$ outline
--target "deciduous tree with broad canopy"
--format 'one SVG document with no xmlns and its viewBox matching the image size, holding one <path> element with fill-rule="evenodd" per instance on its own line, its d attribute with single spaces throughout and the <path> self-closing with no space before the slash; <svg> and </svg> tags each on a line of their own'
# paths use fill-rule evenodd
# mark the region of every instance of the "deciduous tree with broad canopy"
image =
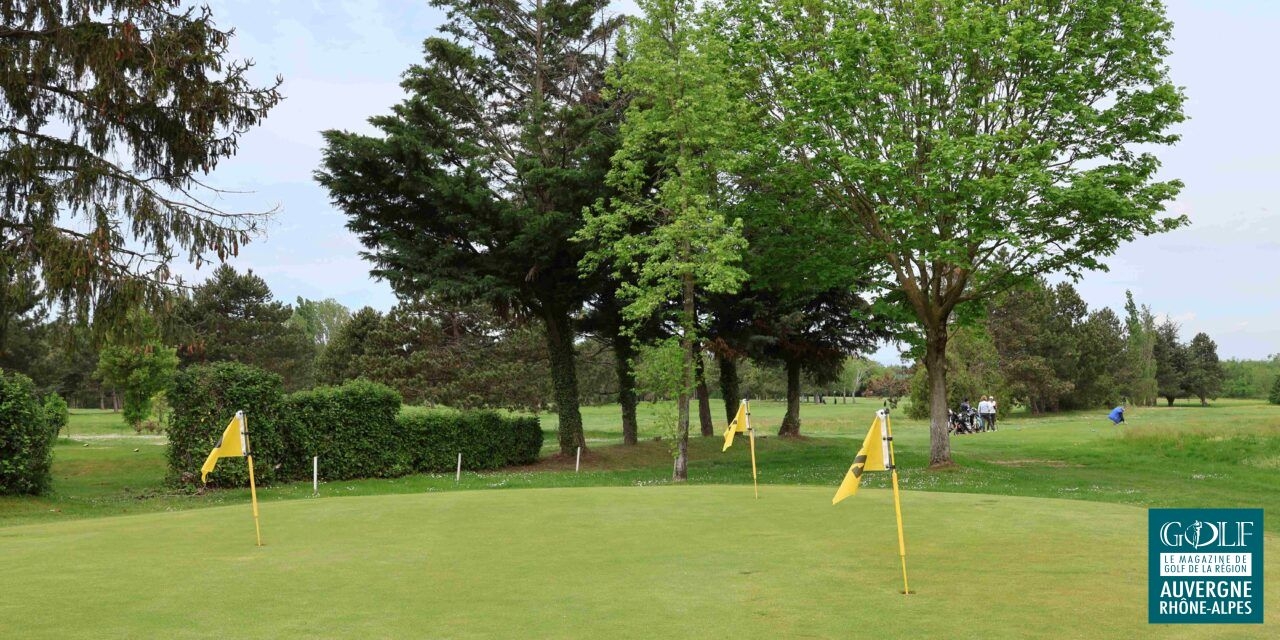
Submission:
<svg viewBox="0 0 1280 640">
<path fill-rule="evenodd" d="M 747 275 L 739 266 L 745 246 L 740 220 L 728 221 L 723 210 L 732 197 L 724 175 L 732 169 L 743 104 L 738 99 L 722 41 L 712 25 L 717 16 L 688 0 L 640 0 L 643 17 L 624 33 L 615 89 L 631 94 L 618 152 L 613 156 L 607 183 L 617 191 L 617 197 L 601 202 L 590 212 L 579 238 L 599 247 L 588 253 L 582 267 L 589 274 L 610 263 L 618 276 L 635 275 L 622 283 L 623 316 L 633 323 L 642 323 L 658 313 L 671 325 L 682 356 L 677 399 L 676 459 L 672 476 L 677 482 L 687 479 L 690 399 L 694 391 L 696 362 L 704 327 L 696 305 L 706 294 L 735 292 Z"/>
<path fill-rule="evenodd" d="M 1183 92 L 1170 82 L 1166 61 L 1172 29 L 1160 0 L 1079 0 L 1074 2 L 929 0 L 729 0 L 738 46 L 753 48 L 760 81 L 756 96 L 779 124 L 776 143 L 807 170 L 831 210 L 889 270 L 883 286 L 894 291 L 893 300 L 917 325 L 931 390 L 931 465 L 951 462 L 947 424 L 945 355 L 950 322 L 959 304 L 985 298 L 1033 275 L 1053 273 L 1071 275 L 1104 267 L 1103 259 L 1133 237 L 1172 230 L 1187 220 L 1162 213 L 1182 185 L 1156 177 L 1160 163 L 1150 150 L 1178 139 L 1169 129 L 1183 119 Z"/>
</svg>

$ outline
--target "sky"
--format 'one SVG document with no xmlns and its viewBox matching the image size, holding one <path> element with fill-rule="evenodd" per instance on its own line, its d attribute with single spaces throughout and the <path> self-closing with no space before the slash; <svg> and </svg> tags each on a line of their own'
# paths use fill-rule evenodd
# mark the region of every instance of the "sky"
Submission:
<svg viewBox="0 0 1280 640">
<path fill-rule="evenodd" d="M 1180 178 L 1186 185 L 1169 210 L 1189 217 L 1191 225 L 1170 233 L 1137 239 L 1106 260 L 1110 271 L 1087 273 L 1075 286 L 1091 308 L 1109 307 L 1121 313 L 1126 289 L 1158 315 L 1180 323 L 1184 342 L 1203 331 L 1217 342 L 1220 358 L 1259 359 L 1280 352 L 1280 128 L 1272 112 L 1280 97 L 1274 66 L 1280 57 L 1280 3 L 1269 0 L 1169 0 L 1166 5 L 1175 30 L 1170 64 L 1173 81 L 1186 90 L 1188 121 L 1177 127 L 1181 142 L 1155 151 L 1163 164 L 1161 178 Z M 374 133 L 366 118 L 386 113 L 405 96 L 399 85 L 402 72 L 422 60 L 421 44 L 443 22 L 443 14 L 423 0 L 209 0 L 218 26 L 236 28 L 231 54 L 257 63 L 249 75 L 262 85 L 282 75 L 284 100 L 262 124 L 242 137 L 238 155 L 221 163 L 209 182 L 232 192 L 217 203 L 227 210 L 256 211 L 279 208 L 264 234 L 229 262 L 239 270 L 253 269 L 281 300 L 333 298 L 353 309 L 367 305 L 385 311 L 397 302 L 388 285 L 370 278 L 357 238 L 345 229 L 346 219 L 311 176 L 320 165 L 323 129 Z M 203 281 L 212 268 L 177 267 L 188 281 Z M 888 345 L 873 356 L 883 362 L 897 362 L 897 350 Z"/>
</svg>

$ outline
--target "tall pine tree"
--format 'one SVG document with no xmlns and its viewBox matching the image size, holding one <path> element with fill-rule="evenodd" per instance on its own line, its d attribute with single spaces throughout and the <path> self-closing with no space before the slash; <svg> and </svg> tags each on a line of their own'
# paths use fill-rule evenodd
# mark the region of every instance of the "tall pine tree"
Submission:
<svg viewBox="0 0 1280 640">
<path fill-rule="evenodd" d="M 38 274 L 43 294 L 102 317 L 121 318 L 140 301 L 162 298 L 174 280 L 168 264 L 180 253 L 197 263 L 231 256 L 259 230 L 263 214 L 228 213 L 212 203 L 215 192 L 203 185 L 201 176 L 235 153 L 240 137 L 278 103 L 280 81 L 256 87 L 248 76 L 251 63 L 227 57 L 233 31 L 217 26 L 208 7 L 184 8 L 182 0 L 12 0 L 0 3 L 0 186 L 0 289 L 16 269 Z M 0 329 L 4 325 L 10 295 L 0 290 Z"/>
<path fill-rule="evenodd" d="M 425 40 L 425 62 L 409 69 L 402 84 L 409 96 L 388 115 L 369 120 L 382 133 L 377 137 L 327 130 L 323 167 L 315 176 L 350 219 L 348 225 L 360 238 L 376 268 L 372 271 L 408 299 L 427 294 L 457 301 L 484 301 L 500 312 L 537 317 L 544 323 L 559 422 L 559 448 L 567 456 L 584 443 L 574 360 L 575 316 L 598 281 L 577 274 L 583 248 L 569 240 L 582 225 L 582 211 L 605 193 L 604 178 L 616 140 L 617 108 L 601 96 L 612 41 L 621 19 L 606 16 L 607 0 L 539 0 L 532 2 L 434 0 L 449 16 L 440 36 Z"/>
</svg>

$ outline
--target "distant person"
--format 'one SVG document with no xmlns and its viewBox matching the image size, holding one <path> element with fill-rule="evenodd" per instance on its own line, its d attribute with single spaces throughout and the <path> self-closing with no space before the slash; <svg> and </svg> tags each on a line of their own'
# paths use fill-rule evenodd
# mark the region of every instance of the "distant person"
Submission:
<svg viewBox="0 0 1280 640">
<path fill-rule="evenodd" d="M 978 409 L 982 423 L 983 430 L 995 430 L 995 409 L 993 399 L 989 396 L 984 396 L 979 404 Z"/>
<path fill-rule="evenodd" d="M 1113 423 L 1117 425 L 1125 422 L 1124 415 L 1125 410 L 1123 404 L 1113 409 L 1108 416 L 1108 417 Z"/>
<path fill-rule="evenodd" d="M 991 428 L 993 431 L 996 430 L 996 422 L 998 411 L 998 404 L 996 400 L 993 395 L 990 400 L 991 414 Z"/>
</svg>

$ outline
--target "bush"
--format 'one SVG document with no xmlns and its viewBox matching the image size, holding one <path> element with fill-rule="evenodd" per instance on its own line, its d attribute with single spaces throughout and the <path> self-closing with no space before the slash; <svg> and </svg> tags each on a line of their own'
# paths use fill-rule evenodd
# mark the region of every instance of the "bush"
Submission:
<svg viewBox="0 0 1280 640">
<path fill-rule="evenodd" d="M 369 477 L 392 477 L 408 473 L 410 468 L 400 424 L 397 420 L 401 405 L 401 396 L 390 387 L 365 380 L 356 380 L 337 387 L 323 387 L 290 395 L 284 401 L 285 436 L 287 455 L 284 464 L 284 473 L 291 477 L 305 477 L 310 473 L 312 456 L 319 456 L 325 478 L 333 480 Z"/>
<path fill-rule="evenodd" d="M 1269 403 L 1280 405 L 1280 376 L 1277 376 L 1272 386 L 1269 397 Z"/>
<path fill-rule="evenodd" d="M 462 453 L 464 468 L 470 470 L 485 470 L 536 462 L 543 443 L 543 435 L 538 419 L 534 417 L 510 417 L 491 411 L 464 411 L 439 410 L 430 412 L 400 415 L 399 420 L 409 461 L 415 471 L 436 472 L 455 471 L 458 453 Z"/>
<path fill-rule="evenodd" d="M 168 481 L 177 484 L 198 484 L 200 479 L 200 467 L 238 410 L 245 411 L 250 443 L 255 461 L 255 475 L 259 483 L 266 484 L 280 477 L 277 470 L 286 458 L 280 418 L 283 399 L 283 384 L 280 376 L 251 366 L 232 362 L 218 363 L 191 367 L 177 374 L 168 396 L 172 411 L 168 426 Z M 243 461 L 222 458 L 209 478 L 210 485 L 226 487 L 248 485 L 248 468 Z"/>
<path fill-rule="evenodd" d="M 43 407 L 43 412 L 49 428 L 55 439 L 60 433 L 69 424 L 69 410 L 67 402 L 56 392 L 51 392 L 45 399 Z"/>
<path fill-rule="evenodd" d="M 51 483 L 52 448 L 57 432 L 52 428 L 50 418 L 36 398 L 33 381 L 19 373 L 8 374 L 0 369 L 0 494 L 26 494 L 37 495 L 46 491 Z"/>
</svg>

